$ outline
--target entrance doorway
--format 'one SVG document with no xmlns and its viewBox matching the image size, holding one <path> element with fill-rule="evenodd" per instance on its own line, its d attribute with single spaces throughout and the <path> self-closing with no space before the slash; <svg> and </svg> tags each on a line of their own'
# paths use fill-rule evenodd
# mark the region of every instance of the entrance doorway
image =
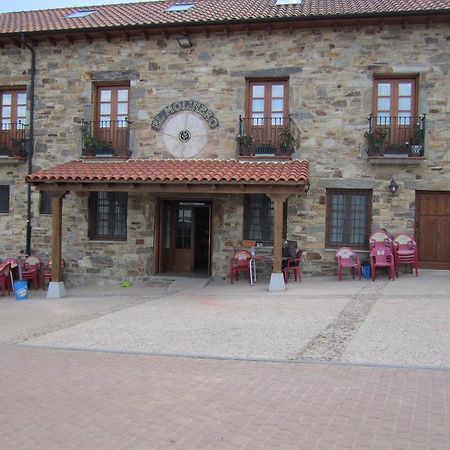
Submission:
<svg viewBox="0 0 450 450">
<path fill-rule="evenodd" d="M 160 211 L 159 254 L 157 271 L 161 272 L 210 274 L 211 261 L 211 202 L 186 200 L 182 201 L 172 201 L 166 200 L 161 202 Z"/>
</svg>

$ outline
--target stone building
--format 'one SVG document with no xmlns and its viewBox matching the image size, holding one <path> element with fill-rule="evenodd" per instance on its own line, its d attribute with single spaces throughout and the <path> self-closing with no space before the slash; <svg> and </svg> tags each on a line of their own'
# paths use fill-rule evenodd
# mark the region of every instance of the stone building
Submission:
<svg viewBox="0 0 450 450">
<path fill-rule="evenodd" d="M 1 104 L 0 161 L 1 255 L 37 254 L 42 258 L 65 259 L 65 282 L 76 284 L 109 280 L 144 279 L 154 274 L 202 272 L 221 279 L 228 276 L 229 259 L 244 240 L 256 241 L 258 250 L 275 253 L 273 273 L 279 272 L 282 239 L 294 240 L 304 252 L 303 271 L 314 275 L 336 271 L 335 249 L 347 245 L 367 255 L 370 231 L 383 227 L 393 234 L 404 230 L 418 239 L 421 267 L 450 269 L 450 0 L 405 0 L 401 2 L 296 0 L 188 0 L 151 2 L 0 14 L 0 96 Z"/>
</svg>

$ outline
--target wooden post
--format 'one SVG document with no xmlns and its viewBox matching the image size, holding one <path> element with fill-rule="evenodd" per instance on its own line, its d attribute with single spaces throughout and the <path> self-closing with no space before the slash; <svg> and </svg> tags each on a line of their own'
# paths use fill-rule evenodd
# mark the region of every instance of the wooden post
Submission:
<svg viewBox="0 0 450 450">
<path fill-rule="evenodd" d="M 63 281 L 62 264 L 62 209 L 63 199 L 67 192 L 56 192 L 50 194 L 52 201 L 52 274 L 51 279 L 47 293 L 47 299 L 61 298 L 65 296 L 65 289 Z"/>
<path fill-rule="evenodd" d="M 265 194 L 273 201 L 274 211 L 274 225 L 273 248 L 273 267 L 269 290 L 281 290 L 285 288 L 284 279 L 282 273 L 282 252 L 283 230 L 283 202 L 287 199 L 287 195 L 283 194 Z"/>
<path fill-rule="evenodd" d="M 52 274 L 51 281 L 56 282 L 62 282 L 62 272 L 61 268 L 62 258 L 62 209 L 63 195 L 59 194 L 53 194 L 52 197 Z"/>
</svg>

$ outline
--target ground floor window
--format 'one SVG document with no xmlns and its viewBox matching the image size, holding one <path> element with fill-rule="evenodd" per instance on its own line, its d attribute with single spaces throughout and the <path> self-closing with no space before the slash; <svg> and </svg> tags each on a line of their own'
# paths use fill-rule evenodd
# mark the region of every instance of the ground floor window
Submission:
<svg viewBox="0 0 450 450">
<path fill-rule="evenodd" d="M 10 186 L 8 185 L 1 185 L 0 188 L 0 212 L 3 213 L 8 213 L 9 211 L 10 188 Z"/>
<path fill-rule="evenodd" d="M 51 197 L 47 191 L 41 191 L 40 194 L 39 209 L 39 213 L 42 214 L 52 214 L 52 201 Z"/>
<path fill-rule="evenodd" d="M 250 194 L 244 196 L 244 239 L 254 240 L 269 245 L 273 245 L 274 215 L 273 204 L 269 197 L 264 194 Z M 283 237 L 285 238 L 286 234 L 287 222 L 286 218 L 287 214 L 287 202 L 285 202 L 283 212 Z"/>
<path fill-rule="evenodd" d="M 89 232 L 89 238 L 94 239 L 121 240 L 127 240 L 127 193 L 121 192 L 93 192 L 90 197 Z"/>
<path fill-rule="evenodd" d="M 368 239 L 371 226 L 371 216 L 372 194 L 372 190 L 331 189 L 327 189 L 326 214 L 326 247 L 331 248 L 337 248 L 343 246 L 348 246 L 357 249 L 368 249 Z"/>
</svg>

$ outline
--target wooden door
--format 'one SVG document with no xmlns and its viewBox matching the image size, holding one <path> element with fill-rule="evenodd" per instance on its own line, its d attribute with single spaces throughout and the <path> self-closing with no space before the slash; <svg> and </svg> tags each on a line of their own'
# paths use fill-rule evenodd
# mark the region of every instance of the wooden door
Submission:
<svg viewBox="0 0 450 450">
<path fill-rule="evenodd" d="M 450 192 L 416 192 L 416 228 L 415 233 L 419 250 L 419 259 L 420 267 L 434 269 L 450 269 Z"/>
</svg>

